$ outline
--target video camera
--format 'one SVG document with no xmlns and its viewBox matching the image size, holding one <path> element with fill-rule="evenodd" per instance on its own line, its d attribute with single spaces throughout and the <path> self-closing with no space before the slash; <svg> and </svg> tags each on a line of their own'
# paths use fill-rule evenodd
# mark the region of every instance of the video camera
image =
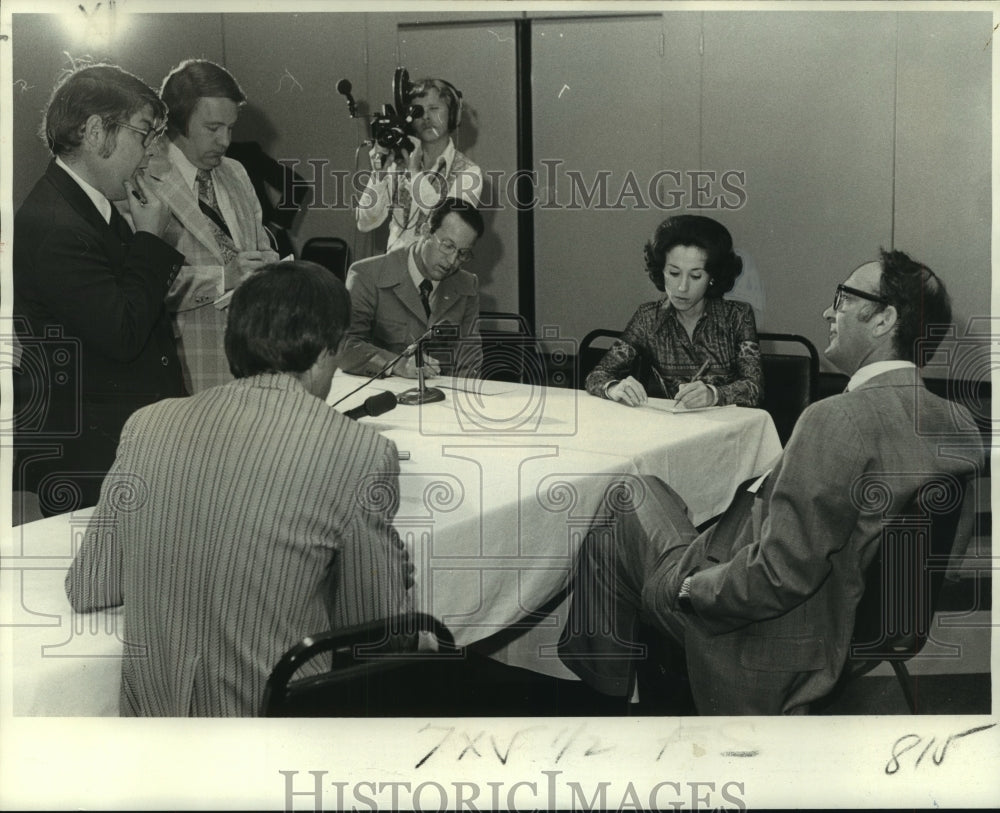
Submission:
<svg viewBox="0 0 1000 813">
<path fill-rule="evenodd" d="M 373 114 L 370 129 L 371 138 L 374 143 L 385 149 L 392 151 L 395 159 L 403 159 L 403 150 L 410 151 L 411 147 L 408 136 L 412 134 L 412 122 L 424 114 L 423 106 L 411 104 L 411 96 L 414 86 L 405 67 L 397 67 L 394 73 L 392 84 L 392 92 L 393 102 L 383 105 L 381 112 Z M 356 105 L 351 93 L 351 83 L 343 78 L 337 85 L 337 90 L 347 98 L 350 113 L 352 117 L 357 115 Z"/>
</svg>

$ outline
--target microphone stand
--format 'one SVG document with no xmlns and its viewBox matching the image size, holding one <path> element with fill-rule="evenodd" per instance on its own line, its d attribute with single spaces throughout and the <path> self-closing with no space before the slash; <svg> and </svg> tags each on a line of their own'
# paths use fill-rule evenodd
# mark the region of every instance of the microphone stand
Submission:
<svg viewBox="0 0 1000 813">
<path fill-rule="evenodd" d="M 445 400 L 445 395 L 443 391 L 434 387 L 425 387 L 425 377 L 423 369 L 423 358 L 422 347 L 423 337 L 417 341 L 414 359 L 418 369 L 418 387 L 404 391 L 397 396 L 398 404 L 415 405 L 437 402 Z"/>
</svg>

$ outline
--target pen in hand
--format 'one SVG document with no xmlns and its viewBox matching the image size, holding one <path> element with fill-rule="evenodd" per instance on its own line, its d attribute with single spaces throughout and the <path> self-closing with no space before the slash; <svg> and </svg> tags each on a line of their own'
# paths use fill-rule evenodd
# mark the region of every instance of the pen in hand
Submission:
<svg viewBox="0 0 1000 813">
<path fill-rule="evenodd" d="M 701 377 L 707 369 L 709 365 L 709 361 L 707 359 L 701 366 L 696 374 L 692 377 L 691 381 L 692 383 L 701 379 Z"/>
</svg>

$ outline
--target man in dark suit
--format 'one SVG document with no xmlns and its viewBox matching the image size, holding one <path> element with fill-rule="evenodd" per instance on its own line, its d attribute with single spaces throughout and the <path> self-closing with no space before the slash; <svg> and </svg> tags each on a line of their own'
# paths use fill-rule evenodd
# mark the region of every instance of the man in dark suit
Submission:
<svg viewBox="0 0 1000 813">
<path fill-rule="evenodd" d="M 630 695 L 632 670 L 642 652 L 634 644 L 638 617 L 684 647 L 691 690 L 700 714 L 801 714 L 833 688 L 844 665 L 867 570 L 881 542 L 884 523 L 899 515 L 923 483 L 935 477 L 949 484 L 954 499 L 965 499 L 958 537 L 971 533 L 975 494 L 968 482 L 982 469 L 983 455 L 979 434 L 966 410 L 927 391 L 916 367 L 932 355 L 942 335 L 916 343 L 931 325 L 944 326 L 951 320 L 949 297 L 937 275 L 895 250 L 857 268 L 837 290 L 833 306 L 823 312 L 831 331 L 826 357 L 851 377 L 846 393 L 813 403 L 801 416 L 778 465 L 762 481 L 740 491 L 719 522 L 701 534 L 690 524 L 684 503 L 661 480 L 647 479 L 645 492 L 632 501 L 636 510 L 619 515 L 613 546 L 590 534 L 577 561 L 573 608 L 559 648 L 562 661 L 593 687 L 609 694 Z"/>
<path fill-rule="evenodd" d="M 374 375 L 434 326 L 441 326 L 441 332 L 425 344 L 425 373 L 476 377 L 482 363 L 482 350 L 477 323 L 479 312 L 478 278 L 461 267 L 472 258 L 472 248 L 484 230 L 482 216 L 474 206 L 460 199 L 446 198 L 432 210 L 429 221 L 422 226 L 419 241 L 413 245 L 354 263 L 348 273 L 347 286 L 352 298 L 352 319 L 341 352 L 341 366 L 345 371 L 361 375 Z M 411 355 L 397 362 L 387 373 L 413 378 L 418 377 L 414 359 Z"/>
<path fill-rule="evenodd" d="M 124 427 L 118 453 L 66 581 L 67 597 L 78 612 L 124 604 L 126 655 L 122 664 L 121 714 L 132 716 L 250 716 L 258 714 L 267 677 L 282 655 L 306 635 L 386 617 L 408 610 L 412 571 L 405 548 L 391 525 L 398 503 L 398 455 L 393 442 L 325 405 L 336 364 L 336 350 L 349 318 L 350 302 L 342 283 L 318 264 L 292 261 L 265 265 L 235 290 L 228 315 L 224 349 L 236 380 L 181 399 L 169 399 L 137 411 Z M 320 669 L 319 659 L 302 674 Z"/>
<path fill-rule="evenodd" d="M 113 461 L 121 427 L 136 408 L 184 392 L 172 330 L 163 305 L 164 298 L 184 258 L 161 239 L 170 211 L 153 196 L 143 171 L 153 145 L 161 132 L 166 111 L 155 92 L 134 76 L 112 65 L 95 65 L 75 71 L 55 88 L 42 126 L 53 160 L 15 215 L 13 260 L 14 314 L 23 351 L 15 381 L 15 430 L 17 450 L 13 488 L 38 493 L 43 514 L 50 514 L 95 504 L 101 481 Z M 135 225 L 134 233 L 112 202 L 126 199 Z"/>
</svg>

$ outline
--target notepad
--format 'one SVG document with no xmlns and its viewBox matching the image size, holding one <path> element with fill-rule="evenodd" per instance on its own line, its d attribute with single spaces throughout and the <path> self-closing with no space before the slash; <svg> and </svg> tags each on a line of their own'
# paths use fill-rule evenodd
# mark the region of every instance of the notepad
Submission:
<svg viewBox="0 0 1000 813">
<path fill-rule="evenodd" d="M 708 406 L 688 408 L 683 406 L 675 399 L 670 399 L 650 398 L 642 407 L 653 409 L 657 411 L 677 414 L 702 411 L 721 408 L 714 406 Z"/>
</svg>

